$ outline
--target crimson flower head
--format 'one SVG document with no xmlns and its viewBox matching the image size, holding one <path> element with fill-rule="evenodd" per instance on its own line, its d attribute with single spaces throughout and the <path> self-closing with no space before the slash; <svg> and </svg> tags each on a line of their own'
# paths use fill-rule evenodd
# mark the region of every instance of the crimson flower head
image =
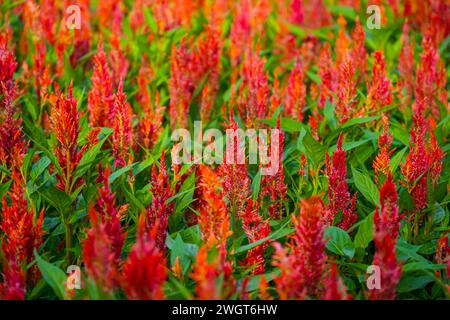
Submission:
<svg viewBox="0 0 450 320">
<path fill-rule="evenodd" d="M 304 199 L 301 201 L 299 217 L 292 216 L 292 220 L 295 228 L 295 232 L 290 238 L 291 242 L 287 248 L 283 248 L 280 243 L 275 243 L 275 253 L 273 265 L 280 268 L 281 274 L 275 278 L 275 284 L 280 299 L 303 299 L 307 296 L 312 298 L 316 297 L 320 297 L 323 289 L 321 282 L 325 274 L 327 257 L 325 253 L 324 229 L 325 223 L 326 209 L 321 199 L 317 196 L 313 196 L 308 200 Z"/>
<path fill-rule="evenodd" d="M 17 62 L 13 51 L 8 48 L 8 43 L 9 37 L 8 33 L 4 32 L 0 34 L 0 95 L 4 93 L 5 90 L 10 90 L 14 86 L 13 79 L 13 75 L 17 68 Z"/>
<path fill-rule="evenodd" d="M 255 205 L 251 199 L 249 199 L 245 211 L 241 213 L 240 217 L 242 220 L 242 227 L 248 239 L 249 243 L 252 243 L 265 238 L 269 236 L 270 232 L 270 227 L 269 220 L 263 220 L 259 212 L 259 206 L 257 202 Z M 252 274 L 262 274 L 265 270 L 265 263 L 264 255 L 268 245 L 268 241 L 267 241 L 247 251 L 246 257 L 241 265 L 250 268 Z"/>
<path fill-rule="evenodd" d="M 126 294 L 129 299 L 164 299 L 163 285 L 167 277 L 166 259 L 163 253 L 158 248 L 155 241 L 155 229 L 146 234 L 145 227 L 144 217 L 141 215 L 138 225 L 137 239 L 123 267 L 122 276 L 122 286 Z"/>
<path fill-rule="evenodd" d="M 347 294 L 347 289 L 341 278 L 339 276 L 339 272 L 337 267 L 335 263 L 331 263 L 330 269 L 325 277 L 323 281 L 324 286 L 324 290 L 322 298 L 324 300 L 350 300 L 352 295 Z"/>
<path fill-rule="evenodd" d="M 258 53 L 252 53 L 248 51 L 246 54 L 242 70 L 243 83 L 240 89 L 240 94 L 238 104 L 238 110 L 241 117 L 246 123 L 247 127 L 255 127 L 257 119 L 262 119 L 267 115 L 269 100 L 269 91 L 268 79 L 264 69 L 265 59 L 260 57 Z"/>
<path fill-rule="evenodd" d="M 347 171 L 346 164 L 346 154 L 342 147 L 342 134 L 338 138 L 337 148 L 333 154 L 331 163 L 328 154 L 326 154 L 326 172 L 328 179 L 329 191 L 328 189 L 329 201 L 330 219 L 326 223 L 331 223 L 341 211 L 342 214 L 342 219 L 338 226 L 343 229 L 346 230 L 352 226 L 357 220 L 357 216 L 355 212 L 356 194 L 351 199 L 346 180 L 346 175 Z"/>
<path fill-rule="evenodd" d="M 376 250 L 373 261 L 373 265 L 378 266 L 381 272 L 381 289 L 375 289 L 370 291 L 370 299 L 395 299 L 396 293 L 396 288 L 401 276 L 401 266 L 398 264 L 396 256 L 396 245 L 401 217 L 398 213 L 397 197 L 397 191 L 390 172 L 388 177 L 380 191 L 380 198 L 381 208 L 376 210 L 374 216 L 374 239 Z"/>
<path fill-rule="evenodd" d="M 86 272 L 89 278 L 93 280 L 99 288 L 101 288 L 103 292 L 111 294 L 118 283 L 118 270 L 115 261 L 115 254 L 111 237 L 108 233 L 106 223 L 101 221 L 101 216 L 92 205 L 89 210 L 89 219 L 91 223 L 91 227 L 87 232 L 87 237 L 84 241 L 82 246 L 84 263 Z"/>
<path fill-rule="evenodd" d="M 174 192 L 170 184 L 169 175 L 166 168 L 164 151 L 161 157 L 159 171 L 159 173 L 155 164 L 152 166 L 152 174 L 151 187 L 150 191 L 152 195 L 152 201 L 147 210 L 147 232 L 156 228 L 157 232 L 154 240 L 157 247 L 162 251 L 164 251 L 166 239 L 168 222 L 169 217 L 173 212 L 173 202 L 167 203 L 168 199 L 174 195 Z"/>
<path fill-rule="evenodd" d="M 115 199 L 115 194 L 111 191 L 108 179 L 109 180 L 110 170 L 107 166 L 103 172 L 101 165 L 99 163 L 99 177 L 96 179 L 103 185 L 97 190 L 99 192 L 95 206 L 96 211 L 99 215 L 98 219 L 104 224 L 105 231 L 110 240 L 113 253 L 114 253 L 114 262 L 117 269 L 121 264 L 121 256 L 123 244 L 126 237 L 126 233 L 120 222 L 121 218 L 126 211 L 128 205 L 124 205 L 116 208 Z"/>
</svg>

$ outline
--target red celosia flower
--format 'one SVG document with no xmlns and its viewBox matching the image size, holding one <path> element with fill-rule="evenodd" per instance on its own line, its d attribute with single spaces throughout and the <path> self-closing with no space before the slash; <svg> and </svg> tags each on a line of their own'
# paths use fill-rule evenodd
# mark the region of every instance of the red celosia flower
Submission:
<svg viewBox="0 0 450 320">
<path fill-rule="evenodd" d="M 220 43 L 218 28 L 214 25 L 210 24 L 207 27 L 205 38 L 201 41 L 197 55 L 203 60 L 201 64 L 204 70 L 203 72 L 208 76 L 201 93 L 200 110 L 202 121 L 209 121 L 210 115 L 215 102 L 217 93 L 219 89 L 219 65 Z"/>
<path fill-rule="evenodd" d="M 105 293 L 111 294 L 118 283 L 118 273 L 117 266 L 115 262 L 116 258 L 116 250 L 113 246 L 112 240 L 107 230 L 107 223 L 101 221 L 102 217 L 100 213 L 92 206 L 89 209 L 89 219 L 91 223 L 91 227 L 87 232 L 87 237 L 84 241 L 82 247 L 86 273 L 91 280 L 95 282 L 99 289 L 100 289 Z"/>
<path fill-rule="evenodd" d="M 17 62 L 14 55 L 14 52 L 8 48 L 8 43 L 9 37 L 8 33 L 4 32 L 0 34 L 0 94 L 3 95 L 5 90 L 11 90 L 14 85 L 13 80 L 13 75 L 17 68 Z"/>
<path fill-rule="evenodd" d="M 422 113 L 423 107 L 422 103 L 418 102 L 418 106 L 413 116 L 413 126 L 411 130 L 410 147 L 410 151 L 405 163 L 401 169 L 405 179 L 404 183 L 410 192 L 413 199 L 414 207 L 414 211 L 422 211 L 426 206 L 427 198 L 427 179 L 428 161 L 425 143 L 426 133 L 426 125 Z"/>
<path fill-rule="evenodd" d="M 357 80 L 355 76 L 355 67 L 350 55 L 346 54 L 343 58 L 343 62 L 339 65 L 338 70 L 337 96 L 338 98 L 336 108 L 335 110 L 337 119 L 341 124 L 347 121 L 354 111 L 356 90 Z"/>
<path fill-rule="evenodd" d="M 249 200 L 245 212 L 241 213 L 240 217 L 242 220 L 242 226 L 250 244 L 269 236 L 270 230 L 270 225 L 268 220 L 263 220 L 259 212 L 259 207 L 258 202 L 254 205 L 252 200 Z M 264 273 L 265 269 L 265 265 L 264 254 L 268 245 L 267 241 L 249 250 L 242 264 L 251 270 L 251 273 L 255 275 Z"/>
<path fill-rule="evenodd" d="M 26 294 L 26 287 L 24 271 L 20 266 L 16 260 L 13 259 L 8 262 L 3 261 L 4 265 L 3 278 L 3 283 L 0 283 L 0 300 L 25 300 Z"/>
<path fill-rule="evenodd" d="M 374 256 L 373 265 L 378 266 L 381 272 L 381 277 L 380 281 L 381 289 L 375 289 L 370 291 L 370 299 L 395 299 L 396 288 L 401 276 L 401 266 L 399 266 L 396 258 L 395 249 L 401 216 L 398 215 L 397 196 L 397 191 L 391 175 L 389 174 L 387 180 L 380 191 L 380 198 L 381 208 L 376 210 L 374 216 L 374 240 L 376 248 L 376 252 Z"/>
<path fill-rule="evenodd" d="M 187 124 L 190 102 L 194 89 L 194 81 L 193 77 L 197 74 L 196 70 L 197 66 L 193 63 L 192 55 L 188 51 L 185 41 L 183 40 L 179 47 L 173 47 L 170 59 L 171 65 L 171 74 L 169 82 L 170 103 L 169 108 L 170 121 L 172 129 L 179 127 L 186 128 Z"/>
<path fill-rule="evenodd" d="M 195 291 L 198 299 L 205 300 L 229 299 L 236 292 L 236 284 L 232 275 L 233 267 L 231 262 L 227 260 L 227 253 L 225 243 L 216 246 L 216 242 L 210 238 L 199 250 L 197 254 L 196 261 L 193 267 L 191 277 L 196 283 Z M 219 278 L 221 284 L 219 286 Z"/>
<path fill-rule="evenodd" d="M 132 111 L 130 106 L 126 100 L 126 96 L 123 90 L 123 84 L 122 81 L 119 85 L 118 90 L 114 97 L 113 114 L 113 129 L 114 129 L 112 145 L 112 149 L 114 157 L 114 167 L 122 167 L 132 162 L 133 158 L 132 157 L 131 151 L 134 145 L 134 141 L 133 130 L 131 121 L 132 115 Z"/>
<path fill-rule="evenodd" d="M 445 155 L 443 151 L 438 144 L 436 140 L 434 132 L 430 130 L 430 140 L 428 146 L 427 153 L 429 168 L 429 174 L 432 186 L 436 186 L 439 180 L 440 174 L 441 174 L 442 164 Z"/>
<path fill-rule="evenodd" d="M 337 268 L 336 264 L 332 263 L 330 269 L 324 279 L 323 282 L 324 291 L 322 297 L 323 300 L 350 300 L 352 295 L 347 294 L 347 290 L 342 280 L 339 276 L 338 268 Z"/>
<path fill-rule="evenodd" d="M 237 3 L 234 16 L 233 23 L 231 27 L 230 34 L 231 43 L 230 48 L 230 55 L 232 66 L 234 67 L 240 64 L 243 54 L 250 45 L 251 39 L 251 5 L 252 5 L 250 0 L 245 0 Z"/>
<path fill-rule="evenodd" d="M 109 59 L 111 67 L 111 73 L 114 87 L 117 87 L 119 79 L 123 80 L 126 78 L 129 66 L 129 62 L 126 57 L 121 47 L 120 40 L 121 28 L 122 20 L 120 15 L 118 19 L 117 24 L 116 32 L 113 28 L 110 38 L 110 43 L 111 49 L 109 53 Z M 116 12 L 120 12 L 117 8 Z"/>
<path fill-rule="evenodd" d="M 13 105 L 13 102 L 15 94 L 15 86 L 7 88 L 6 82 L 1 81 L 0 84 L 1 87 L 0 92 L 1 97 L 0 106 L 4 109 L 0 113 L 0 164 L 7 168 L 12 168 L 19 171 L 22 170 L 23 157 L 28 149 L 28 143 L 25 142 L 24 135 L 22 132 L 22 122 L 21 117 L 16 117 L 16 111 Z"/>
<path fill-rule="evenodd" d="M 154 146 L 163 130 L 162 126 L 165 107 L 160 105 L 159 98 L 159 93 L 157 93 L 155 97 L 155 101 L 153 106 L 149 104 L 143 106 L 144 110 L 143 116 L 139 121 L 137 127 L 138 142 L 142 147 L 146 151 L 150 151 Z"/>
<path fill-rule="evenodd" d="M 389 134 L 389 120 L 388 116 L 384 115 L 382 117 L 383 127 L 383 131 L 380 135 L 378 141 L 378 146 L 380 150 L 373 163 L 373 167 L 375 171 L 375 179 L 377 183 L 383 183 L 384 177 L 386 177 L 390 171 L 389 164 L 390 160 L 390 156 L 395 149 L 389 151 L 392 139 L 392 135 Z"/>
<path fill-rule="evenodd" d="M 303 199 L 301 202 L 299 217 L 291 216 L 295 227 L 295 233 L 291 236 L 290 253 L 278 243 L 274 243 L 276 252 L 274 258 L 273 265 L 280 268 L 281 274 L 274 279 L 277 291 L 280 299 L 303 299 L 307 296 L 312 297 L 317 297 L 321 296 L 322 288 L 321 280 L 325 274 L 327 257 L 325 253 L 324 228 L 324 219 L 326 215 L 326 209 L 323 203 L 319 197 L 314 196 L 307 200 Z"/>
<path fill-rule="evenodd" d="M 333 154 L 331 164 L 328 154 L 326 154 L 326 173 L 328 177 L 328 182 L 329 188 L 328 192 L 329 198 L 329 206 L 330 214 L 328 223 L 332 222 L 341 211 L 342 213 L 342 219 L 339 223 L 339 227 L 346 230 L 354 224 L 358 218 L 355 212 L 356 193 L 351 200 L 346 180 L 346 175 L 347 171 L 346 164 L 346 154 L 342 147 L 342 134 L 338 138 L 337 148 Z"/>
<path fill-rule="evenodd" d="M 224 199 L 224 194 L 222 188 L 222 183 L 217 174 L 210 168 L 204 165 L 203 164 L 200 168 L 201 179 L 200 177 L 200 187 L 202 191 L 202 195 L 200 209 L 199 225 L 203 240 L 206 242 L 213 238 L 217 244 L 225 243 L 227 239 L 231 234 L 229 216 L 227 208 Z"/>
<path fill-rule="evenodd" d="M 234 135 L 232 140 L 227 141 L 227 154 L 224 158 L 224 163 L 220 165 L 219 170 L 220 176 L 223 177 L 223 191 L 228 201 L 231 210 L 234 215 L 236 215 L 245 210 L 245 203 L 251 191 L 250 188 L 251 182 L 248 176 L 247 165 L 245 159 L 244 149 L 241 147 L 238 132 L 239 128 L 231 113 L 229 121 L 227 125 L 227 130 L 232 130 Z"/>
<path fill-rule="evenodd" d="M 247 52 L 242 71 L 243 82 L 240 88 L 240 94 L 237 108 L 241 117 L 248 127 L 255 127 L 258 119 L 262 119 L 265 118 L 268 110 L 269 96 L 270 91 L 269 89 L 267 76 L 264 70 L 265 59 L 260 58 L 258 53 L 253 53 Z"/>
<path fill-rule="evenodd" d="M 130 299 L 164 299 L 163 285 L 167 278 L 166 259 L 155 243 L 156 229 L 152 230 L 149 235 L 145 231 L 144 217 L 141 215 L 138 225 L 137 239 L 123 267 L 122 278 L 122 286 L 129 300 Z"/>
<path fill-rule="evenodd" d="M 51 126 L 58 142 L 55 147 L 55 153 L 57 157 L 61 171 L 57 176 L 58 182 L 57 188 L 70 194 L 81 182 L 81 177 L 74 181 L 73 174 L 87 146 L 83 146 L 79 151 L 78 141 L 79 131 L 79 117 L 77 109 L 77 102 L 72 93 L 72 83 L 69 88 L 68 97 L 64 97 L 63 93 L 57 93 L 56 99 L 53 103 L 51 110 Z"/>
<path fill-rule="evenodd" d="M 92 127 L 102 127 L 111 126 L 111 123 L 113 111 L 113 106 L 112 83 L 110 72 L 101 40 L 98 45 L 98 49 L 93 59 L 93 73 L 91 78 L 92 86 L 91 90 L 88 95 L 88 102 L 89 120 Z"/>
<path fill-rule="evenodd" d="M 368 92 L 366 105 L 369 112 L 374 112 L 379 110 L 391 104 L 393 100 L 392 92 L 391 83 L 387 77 L 385 67 L 385 62 L 383 54 L 381 51 L 374 51 L 373 56 L 374 60 L 372 68 L 372 80 L 369 87 Z"/>
<path fill-rule="evenodd" d="M 147 231 L 154 229 L 152 228 L 157 228 L 157 233 L 154 240 L 157 247 L 162 251 L 164 250 L 165 246 L 167 231 L 168 220 L 173 211 L 173 202 L 167 203 L 168 199 L 174 195 L 173 191 L 171 187 L 166 167 L 164 153 L 163 151 L 161 158 L 159 170 L 159 174 L 157 171 L 156 165 L 153 165 L 152 170 L 151 192 L 152 196 L 152 201 L 147 211 Z"/>
<path fill-rule="evenodd" d="M 283 154 L 284 135 L 280 127 L 280 115 L 277 121 L 277 130 L 279 130 L 278 145 L 276 145 L 276 141 L 271 141 L 269 149 L 272 151 L 278 152 L 278 166 L 272 174 L 263 175 L 261 179 L 261 183 L 260 204 L 267 200 L 269 201 L 268 207 L 269 215 L 276 220 L 282 217 L 287 188 L 284 179 Z M 273 155 L 271 155 L 267 166 L 272 168 L 272 159 L 277 158 Z M 263 146 L 260 146 L 260 154 L 267 154 L 261 150 Z M 271 148 L 273 144 L 275 144 L 275 148 Z M 260 165 L 262 168 L 262 163 Z M 276 164 L 273 164 L 274 167 Z"/>
<path fill-rule="evenodd" d="M 292 70 L 289 77 L 287 89 L 286 94 L 285 112 L 286 116 L 291 117 L 301 122 L 303 121 L 303 110 L 306 105 L 306 87 L 303 81 L 303 73 L 302 66 L 298 57 Z"/>
<path fill-rule="evenodd" d="M 435 98 L 443 104 L 447 105 L 447 91 L 445 87 L 446 81 L 446 73 L 444 64 L 440 59 L 438 51 L 434 46 L 430 38 L 424 36 L 422 43 L 423 51 L 421 55 L 421 62 L 418 67 L 416 77 L 415 92 L 416 100 L 423 102 L 426 109 L 424 110 L 431 110 L 433 116 L 437 119 L 439 119 L 439 109 L 436 103 Z"/>
<path fill-rule="evenodd" d="M 43 210 L 37 217 L 33 211 L 28 208 L 28 204 L 24 196 L 24 190 L 22 184 L 22 180 L 19 172 L 14 170 L 12 174 L 13 186 L 8 194 L 12 202 L 8 205 L 5 195 L 2 200 L 1 224 L 0 226 L 5 235 L 2 246 L 4 256 L 9 260 L 16 260 L 20 263 L 24 262 L 29 263 L 33 260 L 34 255 L 33 252 L 34 248 L 39 249 L 42 241 L 43 232 L 42 228 L 43 218 Z"/>
<path fill-rule="evenodd" d="M 123 227 L 121 227 L 120 222 L 122 216 L 125 212 L 128 206 L 127 204 L 116 208 L 115 201 L 115 193 L 112 193 L 110 187 L 108 179 L 109 179 L 110 170 L 107 166 L 103 172 L 102 169 L 101 164 L 99 164 L 99 175 L 97 179 L 102 185 L 99 189 L 99 192 L 95 206 L 96 210 L 100 216 L 99 219 L 104 226 L 106 234 L 107 234 L 110 240 L 112 252 L 114 253 L 114 257 L 115 267 L 120 268 L 122 248 L 126 237 L 126 233 Z"/>
</svg>

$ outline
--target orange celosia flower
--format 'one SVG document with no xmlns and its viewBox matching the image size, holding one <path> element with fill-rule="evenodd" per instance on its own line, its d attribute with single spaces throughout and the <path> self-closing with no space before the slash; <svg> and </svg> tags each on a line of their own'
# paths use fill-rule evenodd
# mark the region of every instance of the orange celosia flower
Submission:
<svg viewBox="0 0 450 320">
<path fill-rule="evenodd" d="M 333 103 L 334 99 L 332 93 L 336 91 L 336 83 L 337 79 L 336 75 L 336 71 L 334 68 L 333 62 L 331 58 L 330 47 L 328 42 L 324 44 L 324 45 L 320 52 L 318 64 L 319 68 L 318 75 L 321 79 L 321 82 L 319 86 L 320 97 L 319 99 L 318 106 L 323 109 L 327 100 Z"/>
<path fill-rule="evenodd" d="M 222 181 L 219 180 L 218 174 L 204 164 L 200 168 L 200 187 L 202 191 L 200 210 L 199 224 L 202 238 L 205 242 L 212 238 L 219 244 L 224 243 L 231 234 L 229 216 L 227 208 L 224 200 L 224 196 L 222 188 Z"/>
<path fill-rule="evenodd" d="M 228 299 L 236 292 L 236 284 L 232 275 L 233 267 L 231 262 L 227 260 L 227 253 L 225 244 L 219 244 L 216 248 L 216 242 L 211 238 L 199 249 L 193 269 L 191 277 L 196 283 L 195 291 L 199 300 L 209 300 Z M 221 280 L 221 286 L 218 285 L 220 277 L 224 277 Z"/>
<path fill-rule="evenodd" d="M 390 171 L 389 164 L 390 160 L 390 156 L 395 149 L 389 150 L 392 140 L 392 135 L 389 134 L 389 119 L 387 115 L 382 116 L 383 127 L 383 131 L 380 135 L 378 141 L 378 146 L 380 150 L 373 163 L 373 167 L 375 171 L 375 178 L 376 182 L 382 184 L 384 179 Z"/>
<path fill-rule="evenodd" d="M 93 59 L 93 73 L 91 79 L 92 87 L 88 95 L 88 100 L 89 122 L 92 127 L 110 127 L 111 125 L 113 106 L 112 83 L 110 72 L 103 47 L 103 43 L 100 41 L 98 45 L 98 49 Z"/>
<path fill-rule="evenodd" d="M 385 64 L 383 53 L 380 51 L 374 51 L 373 56 L 374 60 L 372 68 L 372 81 L 371 81 L 367 97 L 366 107 L 369 112 L 374 112 L 380 110 L 380 109 L 389 105 L 392 103 L 393 99 L 391 84 L 389 80 L 386 75 Z"/>
<path fill-rule="evenodd" d="M 353 45 L 351 52 L 351 56 L 355 64 L 355 68 L 358 70 L 358 79 L 364 79 L 366 71 L 366 65 L 367 55 L 365 47 L 365 36 L 364 29 L 361 24 L 357 16 L 355 23 L 355 27 L 351 34 Z"/>
<path fill-rule="evenodd" d="M 398 70 L 400 76 L 398 80 L 398 86 L 400 90 L 401 100 L 401 107 L 404 108 L 409 105 L 413 93 L 414 73 L 414 40 L 409 37 L 409 25 L 407 21 L 403 24 L 403 29 L 401 37 L 402 49 L 401 49 L 398 61 Z"/>
<path fill-rule="evenodd" d="M 303 110 L 306 105 L 306 87 L 303 81 L 303 73 L 302 66 L 298 57 L 295 64 L 290 74 L 288 82 L 286 99 L 285 108 L 285 112 L 286 116 L 291 117 L 301 122 L 303 121 Z"/>
<path fill-rule="evenodd" d="M 341 123 L 346 122 L 353 113 L 356 103 L 355 99 L 356 93 L 356 88 L 357 80 L 355 76 L 355 67 L 350 55 L 346 54 L 343 59 L 342 63 L 339 65 L 337 61 L 336 62 L 339 66 L 338 73 L 338 81 L 336 90 L 338 99 L 335 111 L 337 119 Z"/>
</svg>

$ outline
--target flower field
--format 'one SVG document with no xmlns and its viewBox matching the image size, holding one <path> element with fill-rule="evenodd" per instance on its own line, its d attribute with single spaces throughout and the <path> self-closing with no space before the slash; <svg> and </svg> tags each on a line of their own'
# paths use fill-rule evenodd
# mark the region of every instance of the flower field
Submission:
<svg viewBox="0 0 450 320">
<path fill-rule="evenodd" d="M 0 4 L 0 254 L 0 299 L 265 299 L 374 300 L 411 299 L 450 299 L 449 120 L 448 86 L 450 47 L 450 4 L 444 0 L 216 0 L 19 0 L 3 0 Z"/>
</svg>

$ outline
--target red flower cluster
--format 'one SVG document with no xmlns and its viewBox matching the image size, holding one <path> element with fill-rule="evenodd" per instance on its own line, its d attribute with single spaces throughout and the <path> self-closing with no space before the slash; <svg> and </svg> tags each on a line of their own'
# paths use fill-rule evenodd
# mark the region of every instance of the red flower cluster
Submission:
<svg viewBox="0 0 450 320">
<path fill-rule="evenodd" d="M 329 215 L 327 223 L 331 224 L 338 214 L 342 212 L 342 218 L 338 225 L 342 229 L 346 230 L 352 226 L 357 219 L 357 216 L 355 212 L 356 194 L 351 198 L 348 189 L 346 178 L 347 169 L 346 166 L 346 154 L 342 147 L 342 133 L 339 137 L 336 150 L 333 154 L 331 163 L 328 154 L 326 154 L 326 173 L 328 177 L 328 184 L 329 188 L 328 192 L 329 198 Z"/>
</svg>

